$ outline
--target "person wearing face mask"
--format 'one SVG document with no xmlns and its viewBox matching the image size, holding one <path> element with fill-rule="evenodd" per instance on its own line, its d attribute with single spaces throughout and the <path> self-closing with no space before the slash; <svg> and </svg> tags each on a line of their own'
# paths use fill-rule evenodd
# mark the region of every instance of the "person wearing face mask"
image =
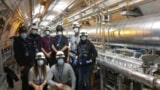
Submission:
<svg viewBox="0 0 160 90">
<path fill-rule="evenodd" d="M 47 87 L 46 78 L 50 68 L 48 67 L 50 66 L 46 65 L 46 61 L 45 56 L 43 53 L 44 52 L 38 52 L 36 55 L 35 60 L 36 58 L 35 63 L 35 65 L 30 69 L 29 74 L 29 82 L 28 82 L 31 87 L 30 86 L 30 90 L 47 90 Z"/>
<path fill-rule="evenodd" d="M 88 39 L 88 34 L 86 30 L 81 30 L 80 33 L 80 41 L 77 48 L 77 52 L 76 56 L 77 54 L 76 58 L 78 61 L 78 66 L 79 64 L 78 71 L 78 88 L 77 90 L 92 90 L 91 85 L 91 77 L 92 69 L 95 59 L 97 55 L 97 52 L 94 46 Z M 83 87 L 82 89 L 84 82 L 86 85 L 85 89 Z"/>
<path fill-rule="evenodd" d="M 47 78 L 47 82 L 50 87 L 49 86 L 49 90 L 75 90 L 75 88 L 76 78 L 73 70 L 71 66 L 69 66 L 71 65 L 67 63 L 66 64 L 64 60 L 65 56 L 63 52 L 61 51 L 57 51 L 56 56 L 57 63 L 51 67 L 51 68 L 48 74 Z"/>
<path fill-rule="evenodd" d="M 38 27 L 35 25 L 34 24 L 31 28 L 30 34 L 28 36 L 29 39 L 32 44 L 32 45 L 34 48 L 34 55 L 36 55 L 36 53 L 41 51 L 41 37 L 38 33 Z"/>
<path fill-rule="evenodd" d="M 31 68 L 34 63 L 34 55 L 33 55 L 34 53 L 32 45 L 30 44 L 30 40 L 28 39 L 27 32 L 27 28 L 24 26 L 23 26 L 19 28 L 19 36 L 15 37 L 14 40 L 13 44 L 14 56 L 19 67 L 21 74 L 22 86 L 22 90 L 29 90 L 28 79 L 28 73 L 30 68 L 30 66 Z"/>
<path fill-rule="evenodd" d="M 53 37 L 53 42 L 52 46 L 53 54 L 54 59 L 52 60 L 55 60 L 55 56 L 58 50 L 59 51 L 63 51 L 65 55 L 65 62 L 68 62 L 69 61 L 68 56 L 68 43 L 69 45 L 68 39 L 64 34 L 63 36 L 63 32 L 64 28 L 60 25 L 59 24 L 56 28 L 56 35 L 57 36 Z"/>
<path fill-rule="evenodd" d="M 76 63 L 74 62 L 76 62 L 75 57 L 76 52 L 77 54 L 77 48 L 79 41 L 80 43 L 79 31 L 81 26 L 78 22 L 74 22 L 72 28 L 73 26 L 73 30 L 74 34 L 71 38 L 70 41 L 70 45 L 69 43 L 70 47 L 69 45 L 70 51 L 69 55 L 70 57 L 70 62 L 73 68 L 77 79 L 78 79 L 78 68 Z M 76 83 L 76 90 L 77 90 L 77 86 L 79 85 L 77 85 L 78 83 L 77 81 Z"/>
<path fill-rule="evenodd" d="M 53 59 L 52 60 L 52 56 L 51 53 L 52 55 L 51 45 L 52 47 L 53 37 L 50 36 L 50 32 L 52 32 L 48 29 L 50 28 L 46 28 L 46 30 L 44 30 L 44 36 L 42 37 L 41 44 L 41 49 L 42 51 L 45 55 L 48 63 L 50 67 L 55 63 Z"/>
<path fill-rule="evenodd" d="M 76 22 L 73 24 L 73 30 L 74 34 L 71 38 L 70 43 L 70 49 L 71 53 L 75 54 L 77 50 L 77 46 L 80 40 L 79 33 L 80 28 L 80 24 Z"/>
</svg>

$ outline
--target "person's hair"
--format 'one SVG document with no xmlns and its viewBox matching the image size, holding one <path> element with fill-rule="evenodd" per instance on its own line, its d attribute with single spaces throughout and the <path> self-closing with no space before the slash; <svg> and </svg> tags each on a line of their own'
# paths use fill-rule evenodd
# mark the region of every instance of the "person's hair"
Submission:
<svg viewBox="0 0 160 90">
<path fill-rule="evenodd" d="M 26 33 L 27 32 L 27 28 L 25 26 L 21 26 L 21 28 L 20 26 L 18 32 L 21 33 Z"/>
<path fill-rule="evenodd" d="M 42 67 L 41 70 L 42 68 L 42 73 L 45 78 L 47 73 L 46 67 L 46 63 L 44 59 L 44 64 L 40 67 Z M 37 77 L 39 73 L 38 72 L 38 67 L 39 67 L 37 63 L 37 59 L 36 62 L 34 66 L 35 77 Z"/>
<path fill-rule="evenodd" d="M 58 25 L 56 28 L 57 33 L 59 31 L 63 31 L 65 29 L 61 26 L 63 25 Z"/>
</svg>

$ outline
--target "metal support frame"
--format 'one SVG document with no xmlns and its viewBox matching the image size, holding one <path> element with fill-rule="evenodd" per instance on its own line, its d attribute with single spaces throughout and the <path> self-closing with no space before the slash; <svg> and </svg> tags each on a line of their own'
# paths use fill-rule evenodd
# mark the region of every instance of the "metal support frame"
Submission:
<svg viewBox="0 0 160 90">
<path fill-rule="evenodd" d="M 121 67 L 117 65 L 112 64 L 111 62 L 107 62 L 107 60 L 103 60 L 99 58 L 97 58 L 97 63 L 101 66 L 111 69 L 129 78 L 132 80 L 134 80 L 143 84 L 151 88 L 157 87 L 155 88 L 160 89 L 160 79 L 157 79 L 156 77 L 149 75 L 145 74 L 135 71 L 132 70 L 127 68 Z"/>
</svg>

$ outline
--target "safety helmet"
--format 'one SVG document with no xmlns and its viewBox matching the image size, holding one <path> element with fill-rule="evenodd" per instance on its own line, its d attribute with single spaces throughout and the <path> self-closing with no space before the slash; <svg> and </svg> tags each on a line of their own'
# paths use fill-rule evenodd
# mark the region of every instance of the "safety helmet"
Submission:
<svg viewBox="0 0 160 90">
<path fill-rule="evenodd" d="M 46 27 L 44 31 L 50 31 L 51 33 L 50 27 Z"/>
<path fill-rule="evenodd" d="M 83 35 L 87 36 L 88 36 L 88 35 L 87 31 L 83 29 L 84 30 L 80 30 L 80 36 L 85 36 Z"/>
<path fill-rule="evenodd" d="M 35 59 L 45 59 L 45 56 L 43 52 L 38 52 L 36 55 Z"/>
<path fill-rule="evenodd" d="M 60 51 L 57 51 L 56 55 L 56 59 L 60 58 L 64 58 L 65 57 L 64 52 Z"/>
<path fill-rule="evenodd" d="M 21 26 L 20 28 L 19 26 L 19 31 L 17 32 L 22 33 L 27 32 L 27 28 L 25 26 Z"/>
<path fill-rule="evenodd" d="M 56 28 L 57 33 L 59 31 L 63 31 L 65 29 L 61 26 L 63 25 L 58 25 Z"/>
<path fill-rule="evenodd" d="M 78 22 L 74 22 L 72 27 L 74 28 L 77 27 L 79 28 L 81 26 Z"/>
<path fill-rule="evenodd" d="M 36 25 L 32 25 L 34 26 L 31 26 L 31 30 L 38 30 L 38 27 Z"/>
</svg>

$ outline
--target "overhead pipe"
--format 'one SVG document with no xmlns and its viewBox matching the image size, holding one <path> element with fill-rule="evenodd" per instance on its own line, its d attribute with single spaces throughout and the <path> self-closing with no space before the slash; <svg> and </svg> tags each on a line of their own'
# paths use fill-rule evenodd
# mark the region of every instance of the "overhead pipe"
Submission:
<svg viewBox="0 0 160 90">
<path fill-rule="evenodd" d="M 82 13 L 92 8 L 96 5 L 98 5 L 102 3 L 104 1 L 102 0 L 98 1 L 100 2 L 96 2 L 96 4 L 92 4 L 92 5 L 84 9 L 77 13 L 76 13 L 69 17 L 70 18 L 71 18 L 80 14 L 81 13 Z"/>
<path fill-rule="evenodd" d="M 95 7 L 96 5 L 96 7 L 101 4 L 104 3 L 104 0 L 99 0 L 101 1 L 94 3 L 96 4 L 93 4 L 90 6 L 82 10 L 81 11 L 81 12 L 76 13 L 73 15 L 68 18 L 70 18 L 74 17 L 86 11 Z M 120 0 L 116 2 L 111 4 L 112 5 L 107 6 L 107 8 L 110 8 L 116 6 L 120 3 L 125 2 L 122 0 Z M 92 13 L 83 17 L 84 18 L 92 14 L 94 13 Z M 75 21 L 78 19 L 74 20 Z"/>
<path fill-rule="evenodd" d="M 75 2 L 76 4 L 76 2 L 80 0 L 73 0 L 67 7 L 66 9 L 70 10 L 70 8 L 72 8 Z"/>
<path fill-rule="evenodd" d="M 117 2 L 107 6 L 108 10 L 108 11 L 103 14 L 111 14 L 115 13 L 119 11 L 124 7 L 126 7 L 126 4 L 125 4 L 122 2 L 125 2 L 122 0 L 118 1 Z M 153 1 L 154 0 L 141 0 L 137 1 L 133 1 L 128 4 L 130 6 L 140 5 L 145 3 Z M 84 9 L 82 11 L 75 14 L 69 17 L 71 20 L 71 18 L 76 16 L 83 12 L 84 12 L 94 7 L 94 5 L 91 5 L 91 6 Z M 94 11 L 93 13 L 91 13 L 87 15 L 83 16 L 83 18 L 87 17 L 91 15 L 95 15 Z M 76 20 L 72 20 L 72 22 L 73 22 L 79 19 L 78 17 Z M 99 5 L 103 2 L 99 2 L 99 3 L 96 4 Z M 122 5 L 119 3 L 123 3 Z M 114 7 L 115 6 L 117 7 Z"/>
<path fill-rule="evenodd" d="M 111 8 L 108 10 L 108 14 L 112 14 L 115 13 L 119 11 L 125 7 L 126 7 L 126 4 L 124 3 L 121 4 L 115 7 Z M 132 6 L 139 5 L 153 1 L 154 0 L 138 0 L 136 1 L 137 0 L 133 1 L 129 3 L 128 2 L 128 6 Z"/>
<path fill-rule="evenodd" d="M 78 1 L 79 0 L 73 0 L 67 7 L 66 9 L 72 8 L 71 7 L 74 3 Z M 56 21 L 62 17 L 63 16 L 60 15 L 56 16 L 54 20 L 51 21 Z M 55 4 L 58 3 L 57 1 Z M 58 21 L 56 24 L 59 23 Z M 62 14 L 63 14 L 63 13 L 62 12 Z"/>
</svg>

